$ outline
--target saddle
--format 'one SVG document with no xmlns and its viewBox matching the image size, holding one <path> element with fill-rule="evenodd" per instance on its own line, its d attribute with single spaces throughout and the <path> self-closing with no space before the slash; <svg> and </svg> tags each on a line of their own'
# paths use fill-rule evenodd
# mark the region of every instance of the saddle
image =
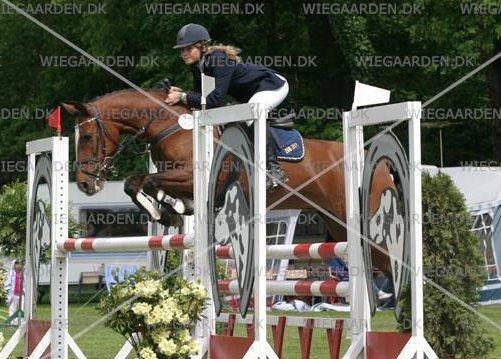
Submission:
<svg viewBox="0 0 501 359">
<path fill-rule="evenodd" d="M 296 113 L 292 113 L 282 117 L 268 117 L 269 126 L 283 129 L 293 129 L 294 127 L 294 121 L 296 117 Z"/>
<path fill-rule="evenodd" d="M 271 133 L 277 144 L 277 158 L 284 161 L 293 162 L 297 162 L 303 159 L 305 152 L 302 136 L 298 131 L 294 129 L 294 121 L 296 117 L 295 112 L 282 117 L 269 117 L 268 121 Z"/>
</svg>

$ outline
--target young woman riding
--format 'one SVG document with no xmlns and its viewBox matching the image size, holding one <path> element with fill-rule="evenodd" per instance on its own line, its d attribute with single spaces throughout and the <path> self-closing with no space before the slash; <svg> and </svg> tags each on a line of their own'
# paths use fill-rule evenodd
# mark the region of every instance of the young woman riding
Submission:
<svg viewBox="0 0 501 359">
<path fill-rule="evenodd" d="M 226 95 L 230 95 L 239 102 L 260 103 L 269 111 L 275 108 L 285 99 L 289 91 L 287 80 L 282 76 L 273 70 L 263 66 L 243 63 L 238 55 L 241 49 L 226 45 L 211 45 L 210 35 L 206 28 L 198 24 L 191 23 L 182 27 L 177 35 L 177 44 L 173 47 L 181 49 L 181 57 L 185 63 L 192 66 L 191 70 L 193 75 L 193 91 L 185 91 L 173 85 L 165 101 L 169 105 L 174 105 L 180 102 L 186 104 L 192 108 L 201 109 L 201 68 L 204 74 L 215 78 L 215 89 L 206 97 L 207 108 L 213 108 L 223 106 Z M 276 153 L 276 141 L 267 127 L 267 188 L 272 189 L 280 183 L 285 183 L 287 178 L 278 163 Z"/>
</svg>

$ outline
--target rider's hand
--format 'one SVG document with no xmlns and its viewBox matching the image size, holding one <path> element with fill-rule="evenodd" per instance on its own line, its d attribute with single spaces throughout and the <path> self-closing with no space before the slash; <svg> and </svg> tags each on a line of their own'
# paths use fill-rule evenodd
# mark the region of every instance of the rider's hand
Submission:
<svg viewBox="0 0 501 359">
<path fill-rule="evenodd" d="M 180 88 L 175 86 L 171 86 L 170 89 L 169 93 L 170 92 L 181 92 L 184 91 Z"/>
<path fill-rule="evenodd" d="M 173 91 L 171 88 L 171 90 L 167 96 L 167 97 L 164 102 L 171 106 L 176 104 L 179 102 L 180 96 L 180 92 L 178 91 Z"/>
</svg>

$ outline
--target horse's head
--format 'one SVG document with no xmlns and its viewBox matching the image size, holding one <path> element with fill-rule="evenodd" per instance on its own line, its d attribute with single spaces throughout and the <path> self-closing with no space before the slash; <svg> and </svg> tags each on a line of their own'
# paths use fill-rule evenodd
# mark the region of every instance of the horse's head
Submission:
<svg viewBox="0 0 501 359">
<path fill-rule="evenodd" d="M 87 195 L 93 195 L 101 190 L 104 186 L 106 173 L 112 164 L 113 155 L 116 153 L 120 134 L 118 128 L 110 121 L 106 121 L 102 118 L 98 108 L 91 103 L 87 104 L 75 102 L 67 102 L 62 105 L 68 112 L 76 117 L 75 126 L 76 172 L 76 177 L 78 188 Z"/>
</svg>

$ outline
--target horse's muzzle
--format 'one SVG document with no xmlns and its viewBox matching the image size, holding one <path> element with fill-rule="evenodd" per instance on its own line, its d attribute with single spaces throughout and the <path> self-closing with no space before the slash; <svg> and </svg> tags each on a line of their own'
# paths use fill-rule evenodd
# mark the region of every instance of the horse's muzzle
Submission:
<svg viewBox="0 0 501 359">
<path fill-rule="evenodd" d="M 84 180 L 79 180 L 77 183 L 78 188 L 84 193 L 89 196 L 91 196 L 97 193 L 102 190 L 103 186 L 103 185 L 102 181 L 97 181 L 93 179 L 88 179 Z"/>
</svg>

